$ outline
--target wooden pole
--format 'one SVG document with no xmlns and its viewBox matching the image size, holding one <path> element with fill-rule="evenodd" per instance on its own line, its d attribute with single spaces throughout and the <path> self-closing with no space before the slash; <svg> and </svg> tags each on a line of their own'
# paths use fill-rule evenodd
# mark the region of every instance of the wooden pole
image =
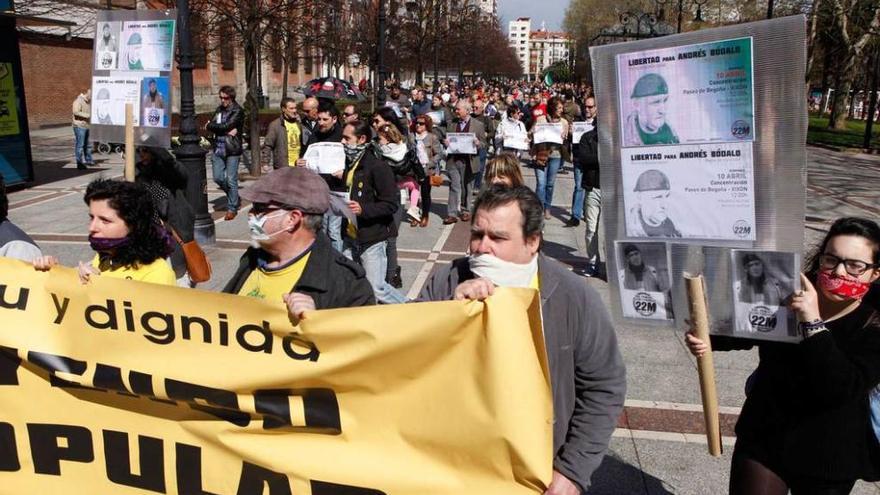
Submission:
<svg viewBox="0 0 880 495">
<path fill-rule="evenodd" d="M 125 103 L 125 154 L 124 177 L 126 181 L 134 182 L 135 178 L 135 155 L 133 113 L 133 103 Z"/>
<path fill-rule="evenodd" d="M 721 457 L 722 451 L 717 394 L 712 353 L 709 332 L 708 312 L 704 290 L 704 281 L 702 275 L 690 276 L 686 274 L 685 279 L 690 312 L 690 317 L 696 333 L 696 337 L 706 343 L 709 347 L 708 351 L 702 356 L 697 359 L 702 401 L 709 454 L 715 457 Z"/>
</svg>

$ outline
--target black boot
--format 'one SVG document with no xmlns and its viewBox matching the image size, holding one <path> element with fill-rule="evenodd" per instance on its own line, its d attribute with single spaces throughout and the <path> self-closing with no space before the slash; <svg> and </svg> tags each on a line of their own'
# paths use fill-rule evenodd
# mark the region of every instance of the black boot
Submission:
<svg viewBox="0 0 880 495">
<path fill-rule="evenodd" d="M 389 282 L 392 286 L 399 289 L 402 288 L 401 267 L 397 266 L 391 279 Z"/>
</svg>

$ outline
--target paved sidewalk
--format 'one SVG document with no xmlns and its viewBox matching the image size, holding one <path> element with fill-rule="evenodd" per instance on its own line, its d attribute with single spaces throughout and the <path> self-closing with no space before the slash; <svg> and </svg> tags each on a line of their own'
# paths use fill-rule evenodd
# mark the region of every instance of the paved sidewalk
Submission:
<svg viewBox="0 0 880 495">
<path fill-rule="evenodd" d="M 743 351 L 715 354 L 725 451 L 720 459 L 710 458 L 706 449 L 695 362 L 684 347 L 680 331 L 621 327 L 616 329 L 628 371 L 628 396 L 625 412 L 611 442 L 611 450 L 596 475 L 590 494 L 725 494 L 734 437 L 732 429 L 743 400 L 743 384 L 758 362 L 756 351 Z M 87 241 L 87 210 L 81 199 L 86 183 L 101 176 L 114 177 L 122 176 L 122 157 L 95 155 L 100 166 L 88 171 L 77 171 L 72 159 L 72 132 L 67 128 L 35 131 L 32 136 L 37 181 L 34 187 L 10 193 L 10 218 L 38 241 L 47 254 L 57 255 L 66 266 L 92 258 Z M 880 156 L 839 153 L 817 148 L 808 148 L 809 173 L 805 244 L 811 245 L 837 216 L 854 215 L 880 219 L 880 196 L 875 185 L 880 183 Z M 402 226 L 398 244 L 405 290 L 414 297 L 434 268 L 465 254 L 469 227 L 463 223 L 443 226 L 447 187 L 433 188 L 434 205 L 428 228 Z M 574 267 L 584 266 L 584 227 L 564 228 L 571 201 L 573 174 L 568 165 L 557 179 L 553 216 L 545 230 L 547 253 Z M 205 249 L 214 265 L 214 279 L 200 288 L 217 291 L 228 280 L 248 242 L 246 214 L 226 223 L 218 210 L 216 225 L 217 244 Z M 222 193 L 208 180 L 209 202 L 219 209 L 225 202 Z M 606 283 L 597 279 L 584 279 L 607 301 L 609 294 Z M 880 494 L 878 485 L 859 483 L 853 494 Z M 533 171 L 525 169 L 528 183 L 534 184 Z"/>
</svg>

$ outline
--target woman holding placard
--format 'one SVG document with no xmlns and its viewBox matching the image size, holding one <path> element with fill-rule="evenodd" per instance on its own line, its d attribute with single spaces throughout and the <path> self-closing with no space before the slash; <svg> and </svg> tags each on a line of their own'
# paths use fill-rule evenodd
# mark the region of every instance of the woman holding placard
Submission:
<svg viewBox="0 0 880 495">
<path fill-rule="evenodd" d="M 505 153 L 510 153 L 519 158 L 521 151 L 528 150 L 528 140 L 526 127 L 521 120 L 522 112 L 520 108 L 515 105 L 511 105 L 507 110 L 506 115 L 500 122 L 496 131 L 495 139 L 496 141 L 495 145 L 496 149 L 500 149 Z"/>
<path fill-rule="evenodd" d="M 797 316 L 803 340 L 797 344 L 744 341 L 712 336 L 714 350 L 744 349 L 758 344 L 760 356 L 759 366 L 747 384 L 747 397 L 736 426 L 737 441 L 732 460 L 730 486 L 731 494 L 811 494 L 849 494 L 857 479 L 876 480 L 880 477 L 880 448 L 872 430 L 869 414 L 869 393 L 880 381 L 880 313 L 861 301 L 871 284 L 880 277 L 880 227 L 873 221 L 856 218 L 843 218 L 836 221 L 809 261 L 806 275 L 801 276 L 803 289 L 788 297 L 788 306 Z M 701 356 L 709 347 L 689 332 L 685 339 L 693 355 Z"/>
<path fill-rule="evenodd" d="M 562 99 L 558 97 L 551 97 L 547 104 L 547 115 L 539 116 L 532 130 L 533 139 L 535 143 L 535 155 L 543 157 L 546 152 L 546 164 L 542 165 L 540 160 L 536 158 L 535 163 L 536 185 L 536 194 L 543 203 L 545 219 L 549 219 L 556 176 L 562 165 L 562 147 L 570 131 L 570 123 L 563 118 L 564 105 Z M 561 124 L 561 136 L 557 136 L 559 142 L 547 141 L 539 141 L 537 130 L 541 124 Z"/>
</svg>

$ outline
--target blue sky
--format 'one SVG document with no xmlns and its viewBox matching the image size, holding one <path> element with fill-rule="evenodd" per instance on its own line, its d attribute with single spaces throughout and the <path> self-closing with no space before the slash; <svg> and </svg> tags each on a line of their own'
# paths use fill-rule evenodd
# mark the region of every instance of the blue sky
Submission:
<svg viewBox="0 0 880 495">
<path fill-rule="evenodd" d="M 569 0 L 497 0 L 497 6 L 499 15 L 503 22 L 503 29 L 506 34 L 507 28 L 507 23 L 519 17 L 530 17 L 532 21 L 532 29 L 536 30 L 540 28 L 542 20 L 546 22 L 546 26 L 548 30 L 561 30 L 562 23 L 565 11 L 569 4 Z"/>
</svg>

